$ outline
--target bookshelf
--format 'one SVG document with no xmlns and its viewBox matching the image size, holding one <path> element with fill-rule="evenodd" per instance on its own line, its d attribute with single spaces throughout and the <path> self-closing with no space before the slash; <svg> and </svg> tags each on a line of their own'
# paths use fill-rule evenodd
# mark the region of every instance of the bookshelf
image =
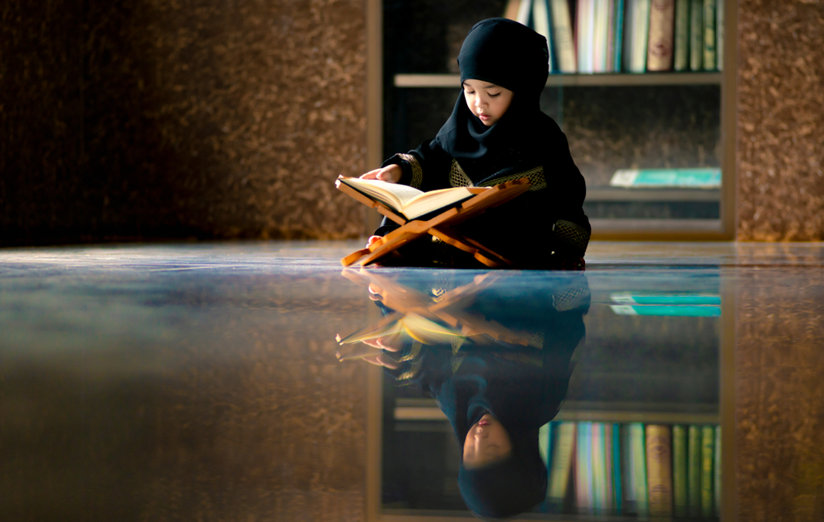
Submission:
<svg viewBox="0 0 824 522">
<path fill-rule="evenodd" d="M 733 136 L 734 115 L 732 87 L 734 76 L 722 64 L 734 63 L 733 48 L 725 38 L 715 54 L 721 66 L 706 70 L 629 72 L 625 69 L 591 73 L 561 73 L 556 69 L 551 73 L 542 100 L 542 109 L 557 120 L 569 138 L 572 153 L 589 186 L 585 209 L 592 220 L 594 238 L 615 239 L 725 239 L 733 236 L 734 173 Z M 369 120 L 374 135 L 381 138 L 370 142 L 371 157 L 379 160 L 399 151 L 407 151 L 433 136 L 449 113 L 459 91 L 459 78 L 455 59 L 466 31 L 479 19 L 505 15 L 509 0 L 489 0 L 446 2 L 426 0 L 416 1 L 384 1 L 370 4 L 380 25 L 379 56 L 374 62 L 383 88 Z M 610 179 L 618 169 L 670 169 L 714 168 L 722 174 L 717 186 L 699 188 L 674 184 L 627 186 L 615 186 Z M 734 25 L 735 2 L 716 0 L 722 35 Z M 574 15 L 577 2 L 568 2 Z"/>
</svg>

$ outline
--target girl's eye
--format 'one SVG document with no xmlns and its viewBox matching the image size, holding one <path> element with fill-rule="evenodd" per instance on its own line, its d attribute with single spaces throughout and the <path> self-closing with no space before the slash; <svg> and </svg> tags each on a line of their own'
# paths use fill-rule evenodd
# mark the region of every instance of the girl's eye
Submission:
<svg viewBox="0 0 824 522">
<path fill-rule="evenodd" d="M 500 92 L 495 92 L 497 93 L 489 93 L 487 94 L 491 97 L 496 97 L 500 95 Z"/>
</svg>

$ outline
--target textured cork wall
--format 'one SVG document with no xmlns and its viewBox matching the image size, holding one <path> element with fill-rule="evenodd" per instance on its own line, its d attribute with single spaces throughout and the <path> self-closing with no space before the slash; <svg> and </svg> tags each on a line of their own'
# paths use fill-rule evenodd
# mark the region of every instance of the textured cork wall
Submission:
<svg viewBox="0 0 824 522">
<path fill-rule="evenodd" d="M 363 225 L 363 210 L 336 191 L 332 183 L 337 173 L 365 171 L 366 137 L 365 105 L 366 61 L 365 5 L 355 0 L 192 2 L 116 2 L 67 0 L 62 2 L 2 5 L 0 35 L 0 128 L 2 132 L 0 155 L 0 239 L 1 243 L 172 237 L 337 237 L 359 233 Z"/>
<path fill-rule="evenodd" d="M 771 0 L 738 0 L 738 97 L 737 134 L 738 216 L 737 237 L 743 240 L 824 240 L 824 82 L 822 63 L 824 44 L 824 2 L 812 0 L 795 0 L 791 2 L 775 2 Z"/>
<path fill-rule="evenodd" d="M 69 0 L 43 2 L 5 2 L 0 10 L 0 244 L 109 239 L 184 237 L 341 237 L 362 233 L 364 211 L 335 192 L 330 181 L 337 173 L 366 171 L 366 4 L 352 0 L 193 2 L 140 1 L 127 3 Z M 737 238 L 744 240 L 824 240 L 824 147 L 824 98 L 821 57 L 824 46 L 824 3 L 816 1 L 740 0 L 737 7 Z"/>
</svg>

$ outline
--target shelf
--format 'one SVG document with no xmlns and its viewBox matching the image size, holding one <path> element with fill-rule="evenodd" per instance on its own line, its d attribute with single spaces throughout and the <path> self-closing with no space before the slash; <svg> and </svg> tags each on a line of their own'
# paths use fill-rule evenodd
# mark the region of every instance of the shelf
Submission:
<svg viewBox="0 0 824 522">
<path fill-rule="evenodd" d="M 552 74 L 547 82 L 548 86 L 556 87 L 567 86 L 670 86 L 696 85 L 720 85 L 722 76 L 721 72 L 708 72 L 706 73 L 657 73 L 635 74 Z M 456 88 L 460 83 L 460 77 L 456 74 L 395 74 L 394 79 L 394 86 L 400 88 Z"/>
<path fill-rule="evenodd" d="M 650 410 L 648 406 L 641 408 L 637 405 L 627 404 L 615 405 L 576 403 L 570 403 L 561 410 L 554 420 L 563 421 L 586 421 L 609 422 L 635 422 L 677 424 L 719 424 L 719 413 L 710 411 L 696 412 L 677 411 L 683 409 L 683 405 L 658 404 L 658 411 Z M 435 405 L 418 400 L 399 400 L 393 411 L 394 421 L 418 423 L 436 421 L 447 421 L 446 415 Z"/>
<path fill-rule="evenodd" d="M 645 201 L 660 202 L 719 202 L 721 195 L 719 189 L 661 189 L 639 188 L 635 189 L 621 188 L 588 188 L 586 201 L 596 202 L 612 201 L 631 202 Z"/>
</svg>

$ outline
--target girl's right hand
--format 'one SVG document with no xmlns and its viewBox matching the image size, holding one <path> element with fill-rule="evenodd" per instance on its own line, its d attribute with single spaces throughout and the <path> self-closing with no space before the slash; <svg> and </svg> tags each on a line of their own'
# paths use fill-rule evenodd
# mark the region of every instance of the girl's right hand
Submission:
<svg viewBox="0 0 824 522">
<path fill-rule="evenodd" d="M 392 164 L 382 168 L 370 171 L 360 176 L 361 179 L 373 179 L 392 183 L 396 183 L 400 181 L 402 175 L 402 171 L 400 166 L 396 164 Z"/>
</svg>

